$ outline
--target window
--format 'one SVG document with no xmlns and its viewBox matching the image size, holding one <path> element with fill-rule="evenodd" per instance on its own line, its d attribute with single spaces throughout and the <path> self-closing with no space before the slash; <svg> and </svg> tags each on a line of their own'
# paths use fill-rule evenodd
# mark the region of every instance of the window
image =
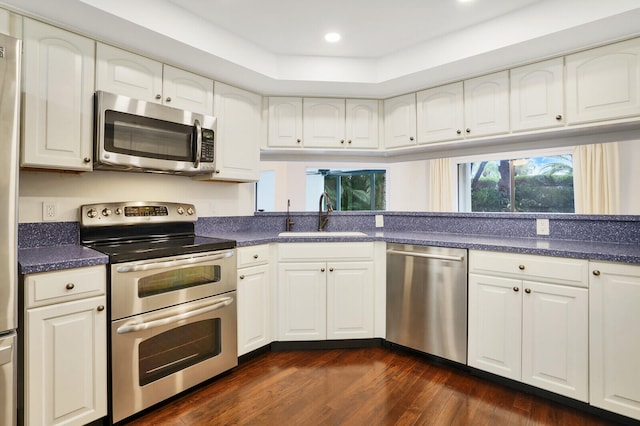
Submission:
<svg viewBox="0 0 640 426">
<path fill-rule="evenodd" d="M 566 154 L 514 159 L 504 159 L 488 161 L 482 161 L 459 164 L 459 210 L 471 212 L 531 212 L 574 213 L 573 170 L 572 155 Z"/>
<path fill-rule="evenodd" d="M 386 170 L 377 169 L 357 170 L 348 171 L 328 169 L 307 169 L 307 203 L 317 207 L 319 195 L 325 190 L 329 195 L 335 211 L 386 210 Z"/>
</svg>

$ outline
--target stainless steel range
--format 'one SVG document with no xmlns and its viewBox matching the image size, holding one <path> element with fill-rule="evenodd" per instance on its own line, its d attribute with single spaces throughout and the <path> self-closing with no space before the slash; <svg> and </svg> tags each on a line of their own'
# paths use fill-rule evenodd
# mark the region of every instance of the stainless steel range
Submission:
<svg viewBox="0 0 640 426">
<path fill-rule="evenodd" d="M 232 368 L 237 365 L 236 274 L 235 241 L 194 236 L 196 214 L 194 205 L 162 202 L 128 202 L 81 206 L 81 243 L 109 255 L 110 333 L 110 413 L 112 422 L 118 422 L 139 411 Z"/>
</svg>

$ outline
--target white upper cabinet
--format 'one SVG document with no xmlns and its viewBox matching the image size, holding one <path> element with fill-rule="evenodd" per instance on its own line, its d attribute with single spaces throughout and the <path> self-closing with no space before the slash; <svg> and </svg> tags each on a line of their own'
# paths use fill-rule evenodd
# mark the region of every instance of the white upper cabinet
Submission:
<svg viewBox="0 0 640 426">
<path fill-rule="evenodd" d="M 531 130 L 561 126 L 565 124 L 564 115 L 564 61 L 562 57 L 517 68 L 510 70 L 511 98 L 511 130 L 516 131 Z"/>
<path fill-rule="evenodd" d="M 24 22 L 23 110 L 22 145 L 21 166 L 26 167 L 86 171 L 92 170 L 93 118 L 94 68 L 94 41 L 90 39 L 26 18 Z"/>
<path fill-rule="evenodd" d="M 427 143 L 459 139 L 464 138 L 464 117 L 463 94 L 463 82 L 457 82 L 450 84 L 418 92 L 416 101 L 417 105 L 417 127 L 418 143 Z"/>
<path fill-rule="evenodd" d="M 377 149 L 379 145 L 379 104 L 377 100 L 352 99 L 346 99 L 346 140 L 345 144 L 347 148 Z"/>
<path fill-rule="evenodd" d="M 96 63 L 96 89 L 151 102 L 162 103 L 162 63 L 101 43 L 97 43 Z"/>
<path fill-rule="evenodd" d="M 302 146 L 302 98 L 296 97 L 269 97 L 268 147 L 275 147 L 290 148 Z"/>
<path fill-rule="evenodd" d="M 261 124 L 262 97 L 256 94 L 221 83 L 215 81 L 214 92 L 214 112 L 217 119 L 217 128 L 215 146 L 215 157 L 216 171 L 211 175 L 196 175 L 195 179 L 204 180 L 210 179 L 242 182 L 249 182 L 258 181 L 259 175 Z"/>
<path fill-rule="evenodd" d="M 475 137 L 507 133 L 509 129 L 509 75 L 508 70 L 463 81 L 464 82 L 465 128 L 466 137 Z"/>
<path fill-rule="evenodd" d="M 22 38 L 23 31 L 22 30 L 22 18 L 21 16 L 6 10 L 0 8 L 0 33 L 2 33 L 19 39 Z"/>
<path fill-rule="evenodd" d="M 177 108 L 208 115 L 213 115 L 213 80 L 185 71 L 133 53 L 104 44 L 97 43 L 96 89 L 156 103 L 160 103 Z"/>
<path fill-rule="evenodd" d="M 344 99 L 319 98 L 303 98 L 303 142 L 305 147 L 314 148 L 339 148 L 345 145 L 345 103 Z"/>
<path fill-rule="evenodd" d="M 640 114 L 640 39 L 631 40 L 566 56 L 567 76 L 567 122 L 571 124 L 627 117 Z"/>
<path fill-rule="evenodd" d="M 416 93 L 404 95 L 384 100 L 385 148 L 395 148 L 412 146 L 416 145 Z"/>
</svg>

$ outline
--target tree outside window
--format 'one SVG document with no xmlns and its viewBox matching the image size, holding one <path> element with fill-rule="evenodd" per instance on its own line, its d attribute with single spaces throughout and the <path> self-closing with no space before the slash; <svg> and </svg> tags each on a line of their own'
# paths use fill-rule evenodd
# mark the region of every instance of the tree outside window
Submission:
<svg viewBox="0 0 640 426">
<path fill-rule="evenodd" d="M 321 169 L 314 173 L 324 176 L 324 190 L 328 193 L 333 205 L 334 210 L 342 211 L 385 210 L 386 206 L 386 170 L 357 170 L 347 171 L 337 170 Z"/>
</svg>

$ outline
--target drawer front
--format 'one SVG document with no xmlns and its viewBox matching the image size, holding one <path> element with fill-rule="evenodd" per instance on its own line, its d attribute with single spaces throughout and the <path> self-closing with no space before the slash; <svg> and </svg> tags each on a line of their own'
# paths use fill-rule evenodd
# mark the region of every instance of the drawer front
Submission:
<svg viewBox="0 0 640 426">
<path fill-rule="evenodd" d="M 283 243 L 278 245 L 278 258 L 282 261 L 332 261 L 337 260 L 341 261 L 354 260 L 371 260 L 374 256 L 374 243 L 370 242 L 321 243 Z"/>
<path fill-rule="evenodd" d="M 97 266 L 26 275 L 24 280 L 25 288 L 25 300 L 26 308 L 29 308 L 74 300 L 105 294 L 106 284 L 106 267 L 103 265 Z"/>
<path fill-rule="evenodd" d="M 582 287 L 588 287 L 588 261 L 584 260 L 521 254 L 485 251 L 469 250 L 469 272 L 487 275 L 497 275 L 509 277 L 536 280 Z"/>
<path fill-rule="evenodd" d="M 270 257 L 270 247 L 266 244 L 261 245 L 251 246 L 237 248 L 237 257 L 238 261 L 237 266 L 239 268 L 258 265 L 269 263 Z"/>
</svg>

